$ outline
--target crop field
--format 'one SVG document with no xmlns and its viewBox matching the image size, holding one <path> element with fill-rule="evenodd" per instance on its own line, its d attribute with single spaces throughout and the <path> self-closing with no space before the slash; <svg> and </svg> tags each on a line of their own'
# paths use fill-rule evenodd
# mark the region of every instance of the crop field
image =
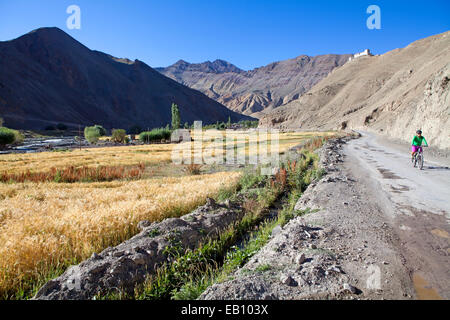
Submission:
<svg viewBox="0 0 450 320">
<path fill-rule="evenodd" d="M 87 179 L 69 183 L 51 178 L 41 182 L 18 182 L 11 180 L 0 182 L 0 298 L 25 298 L 46 280 L 60 273 L 71 264 L 81 262 L 95 252 L 99 252 L 109 246 L 114 246 L 138 233 L 137 223 L 142 220 L 157 221 L 186 214 L 205 202 L 207 197 L 215 197 L 222 189 L 231 188 L 237 184 L 241 173 L 237 169 L 233 170 L 217 167 L 213 170 L 206 166 L 199 174 L 193 175 L 184 169 L 183 165 L 176 165 L 171 162 L 171 151 L 176 144 L 147 145 L 84 149 L 65 152 L 47 152 L 31 154 L 16 154 L 0 155 L 0 174 L 19 175 L 25 172 L 43 173 L 70 168 L 123 167 L 140 166 L 142 173 L 132 177 L 119 175 L 105 181 Z M 281 133 L 279 151 L 283 152 L 311 137 L 328 135 L 328 133 Z M 205 135 L 205 145 L 208 145 L 209 137 Z M 241 140 L 242 148 L 246 148 Z"/>
</svg>

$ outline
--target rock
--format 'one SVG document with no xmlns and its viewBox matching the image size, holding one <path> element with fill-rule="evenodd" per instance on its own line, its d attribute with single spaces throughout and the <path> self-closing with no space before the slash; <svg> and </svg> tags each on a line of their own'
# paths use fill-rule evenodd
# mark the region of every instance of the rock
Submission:
<svg viewBox="0 0 450 320">
<path fill-rule="evenodd" d="M 142 231 L 143 230 L 148 227 L 152 224 L 151 222 L 147 220 L 142 220 L 144 221 L 140 221 L 138 224 L 138 229 Z"/>
<path fill-rule="evenodd" d="M 220 232 L 242 218 L 244 212 L 240 208 L 230 209 L 220 206 L 212 207 L 215 203 L 211 198 L 207 205 L 200 207 L 191 213 L 180 218 L 169 218 L 157 223 L 153 224 L 158 231 L 159 237 L 151 236 L 153 228 L 148 228 L 149 223 L 145 222 L 140 223 L 144 230 L 130 239 L 114 247 L 105 249 L 99 254 L 95 253 L 88 259 L 77 265 L 71 267 L 59 277 L 48 282 L 41 288 L 33 299 L 46 300 L 89 300 L 96 296 L 98 292 L 109 292 L 119 289 L 128 294 L 133 294 L 136 285 L 144 282 L 147 275 L 155 273 L 155 266 L 161 265 L 169 260 L 166 249 L 176 243 L 183 249 L 196 249 L 206 236 L 216 238 Z"/>
<path fill-rule="evenodd" d="M 343 286 L 343 290 L 346 291 L 351 292 L 349 293 L 355 294 L 357 291 L 357 289 L 353 286 L 348 283 L 344 283 Z"/>
<path fill-rule="evenodd" d="M 129 258 L 136 264 L 139 265 L 144 265 L 146 262 L 146 256 L 143 254 L 139 254 L 141 253 L 134 255 Z"/>
<path fill-rule="evenodd" d="M 223 205 L 227 208 L 231 208 L 231 203 L 229 199 L 226 199 L 223 203 Z"/>
<path fill-rule="evenodd" d="M 216 206 L 216 201 L 213 199 L 208 197 L 206 200 L 206 202 L 205 206 L 209 207 L 213 207 Z"/>
<path fill-rule="evenodd" d="M 331 266 L 333 267 L 329 267 L 327 270 L 328 272 L 343 273 L 343 271 L 339 268 L 341 267 L 335 266 Z"/>
<path fill-rule="evenodd" d="M 295 263 L 299 265 L 303 264 L 306 260 L 306 257 L 304 253 L 301 253 L 301 254 L 295 257 Z"/>
<path fill-rule="evenodd" d="M 91 257 L 91 259 L 95 260 L 99 259 L 103 259 L 95 252 L 94 252 Z"/>
<path fill-rule="evenodd" d="M 280 278 L 280 281 L 284 284 L 290 286 L 298 286 L 298 283 L 292 277 L 292 276 L 283 274 Z"/>
<path fill-rule="evenodd" d="M 310 244 L 309 247 L 311 249 L 317 249 L 317 246 L 314 244 Z"/>
<path fill-rule="evenodd" d="M 271 232 L 272 237 L 274 237 L 278 234 L 281 233 L 282 229 L 280 225 L 277 225 L 277 226 L 273 228 L 272 233 Z"/>
</svg>

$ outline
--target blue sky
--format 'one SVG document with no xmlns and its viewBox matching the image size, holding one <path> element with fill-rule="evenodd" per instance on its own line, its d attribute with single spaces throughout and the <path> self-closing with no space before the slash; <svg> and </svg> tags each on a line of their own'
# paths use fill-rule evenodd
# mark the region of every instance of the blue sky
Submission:
<svg viewBox="0 0 450 320">
<path fill-rule="evenodd" d="M 450 0 L 409 1 L 399 0 L 382 1 L 370 0 L 339 1 L 263 0 L 232 0 L 222 1 L 188 0 L 182 1 L 124 0 L 0 0 L 0 41 L 10 40 L 39 27 L 57 26 L 90 48 L 108 53 L 115 56 L 141 60 L 153 67 L 167 66 L 181 59 L 191 62 L 202 62 L 207 60 L 224 59 L 246 70 L 276 61 L 295 57 L 302 54 L 313 55 L 332 53 L 355 53 L 369 47 L 377 55 L 396 48 L 403 47 L 416 40 L 450 30 Z M 66 8 L 74 3 L 81 8 L 81 30 L 68 30 L 66 26 Z M 371 3 L 381 7 L 381 30 L 369 30 L 366 26 L 367 15 L 366 10 Z"/>
</svg>

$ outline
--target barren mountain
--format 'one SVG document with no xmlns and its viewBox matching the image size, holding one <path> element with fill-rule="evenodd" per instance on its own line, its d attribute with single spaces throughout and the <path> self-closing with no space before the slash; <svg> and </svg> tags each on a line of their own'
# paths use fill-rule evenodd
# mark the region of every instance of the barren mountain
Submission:
<svg viewBox="0 0 450 320">
<path fill-rule="evenodd" d="M 266 66 L 249 71 L 244 71 L 225 61 L 219 60 L 197 64 L 191 64 L 181 60 L 169 67 L 156 69 L 165 75 L 181 83 L 204 93 L 234 111 L 257 117 L 266 112 L 297 99 L 305 92 L 322 79 L 335 68 L 344 64 L 350 55 L 337 55 L 331 54 L 312 57 L 303 55 L 296 58 L 272 63 Z"/>
<path fill-rule="evenodd" d="M 442 149 L 450 149 L 450 31 L 419 40 L 402 49 L 396 49 L 380 56 L 365 56 L 357 58 L 334 70 L 308 92 L 297 100 L 277 109 L 260 119 L 260 125 L 282 128 L 321 129 L 361 129 L 376 132 L 400 139 L 410 141 L 416 130 L 420 127 L 430 144 Z"/>
<path fill-rule="evenodd" d="M 179 105 L 182 123 L 202 120 L 207 123 L 214 123 L 218 121 L 227 121 L 230 115 L 232 122 L 249 118 L 232 111 L 198 91 L 186 87 L 162 75 L 141 61 L 116 58 L 101 52 L 90 50 L 58 28 L 42 28 L 10 41 L 0 42 L 0 116 L 6 120 L 6 125 L 17 128 L 32 129 L 41 129 L 46 125 L 60 122 L 75 126 L 99 123 L 109 128 L 118 127 L 127 128 L 135 124 L 145 127 L 164 126 L 170 122 L 170 109 L 173 102 Z"/>
</svg>

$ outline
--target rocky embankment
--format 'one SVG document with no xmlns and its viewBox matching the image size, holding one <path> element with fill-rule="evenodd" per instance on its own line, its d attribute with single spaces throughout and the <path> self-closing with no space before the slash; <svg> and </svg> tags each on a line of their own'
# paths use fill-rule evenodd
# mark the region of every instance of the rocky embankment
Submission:
<svg viewBox="0 0 450 320">
<path fill-rule="evenodd" d="M 92 299 L 99 293 L 105 294 L 117 290 L 131 295 L 136 285 L 143 283 L 147 274 L 154 274 L 155 268 L 170 260 L 168 250 L 179 248 L 180 250 L 196 248 L 206 236 L 213 239 L 222 231 L 233 223 L 241 219 L 244 213 L 241 207 L 232 203 L 216 204 L 213 199 L 208 199 L 207 203 L 191 213 L 180 218 L 170 218 L 158 223 L 151 224 L 147 221 L 140 222 L 139 226 L 142 230 L 139 234 L 117 246 L 108 248 L 99 254 L 95 253 L 90 258 L 76 266 L 71 267 L 59 277 L 46 283 L 38 292 L 34 299 L 52 300 L 81 299 Z"/>
<path fill-rule="evenodd" d="M 407 270 L 401 257 L 397 252 L 398 240 L 394 232 L 390 229 L 378 202 L 366 197 L 366 182 L 360 177 L 354 177 L 346 167 L 343 146 L 347 143 L 346 139 L 330 140 L 320 151 L 321 166 L 328 173 L 320 180 L 311 184 L 295 206 L 297 210 L 310 209 L 308 213 L 293 219 L 282 228 L 278 227 L 273 230 L 272 239 L 240 269 L 230 276 L 227 281 L 213 285 L 206 290 L 199 299 L 217 299 L 376 299 L 385 298 L 400 299 L 414 296 Z"/>
</svg>

